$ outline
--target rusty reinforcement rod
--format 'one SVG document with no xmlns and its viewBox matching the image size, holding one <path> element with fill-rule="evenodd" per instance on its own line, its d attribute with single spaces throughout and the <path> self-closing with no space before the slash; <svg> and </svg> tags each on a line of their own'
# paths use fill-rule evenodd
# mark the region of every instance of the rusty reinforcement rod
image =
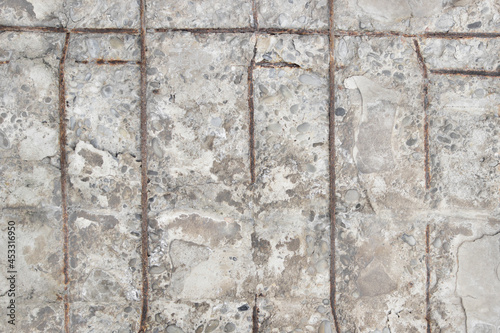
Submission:
<svg viewBox="0 0 500 333">
<path fill-rule="evenodd" d="M 254 304 L 252 311 L 252 333 L 259 333 L 259 314 L 258 299 L 258 295 L 256 294 L 255 293 Z"/>
<path fill-rule="evenodd" d="M 429 107 L 428 86 L 428 70 L 421 52 L 419 44 L 415 38 L 414 43 L 418 62 L 421 69 L 423 80 L 422 87 L 423 97 L 424 119 L 424 148 L 425 156 L 424 160 L 425 180 L 425 185 L 426 189 L 430 189 L 431 182 L 430 165 L 430 154 L 429 131 L 428 108 Z"/>
<path fill-rule="evenodd" d="M 94 60 L 76 60 L 75 63 L 83 64 L 87 64 L 108 65 L 122 65 L 131 64 L 140 65 L 141 61 L 124 60 L 114 59 L 108 59 L 110 60 L 102 59 L 96 59 Z"/>
<path fill-rule="evenodd" d="M 253 73 L 255 66 L 255 60 L 257 52 L 257 40 L 254 45 L 253 56 L 249 65 L 247 74 L 248 94 L 249 122 L 249 142 L 250 172 L 250 176 L 251 184 L 255 184 L 256 177 L 255 174 L 255 139 L 254 126 L 255 122 L 254 115 L 254 94 Z"/>
<path fill-rule="evenodd" d="M 329 206 L 330 228 L 330 303 L 334 324 L 335 333 L 341 332 L 337 315 L 336 306 L 336 175 L 335 164 L 336 160 L 335 137 L 335 53 L 334 8 L 334 0 L 328 0 L 329 14 L 329 80 L 328 84 L 329 94 L 329 104 L 328 108 L 329 124 L 329 135 L 328 139 L 329 159 Z"/>
<path fill-rule="evenodd" d="M 27 32 L 50 33 L 62 33 L 85 34 L 129 34 L 136 35 L 140 32 L 136 29 L 104 28 L 75 28 L 53 27 L 45 27 L 41 26 L 37 27 L 21 26 L 10 26 L 0 25 L 0 32 L 4 31 L 19 32 Z"/>
<path fill-rule="evenodd" d="M 59 146 L 60 150 L 61 190 L 62 220 L 63 246 L 63 266 L 64 288 L 64 295 L 63 299 L 64 307 L 64 329 L 65 333 L 69 333 L 70 320 L 69 315 L 69 239 L 68 216 L 67 187 L 68 175 L 68 167 L 66 149 L 67 140 L 66 131 L 66 112 L 65 67 L 65 63 L 68 52 L 70 38 L 70 34 L 66 32 L 65 42 L 63 47 L 62 54 L 59 65 Z"/>
<path fill-rule="evenodd" d="M 426 226 L 426 230 L 425 234 L 426 238 L 426 255 L 425 259 L 426 267 L 426 313 L 427 333 L 431 333 L 431 319 L 430 296 L 430 227 L 428 223 Z"/>
<path fill-rule="evenodd" d="M 495 77 L 500 77 L 500 71 L 496 71 L 476 70 L 471 70 L 451 69 L 432 69 L 429 71 L 433 74 L 448 75 L 453 75 L 474 76 Z"/>
<path fill-rule="evenodd" d="M 226 33 L 241 33 L 274 34 L 313 35 L 331 35 L 330 30 L 314 29 L 258 28 L 256 15 L 253 16 L 254 27 L 226 28 L 149 28 L 147 32 L 187 32 L 195 34 Z M 428 32 L 413 34 L 395 31 L 366 31 L 344 30 L 333 30 L 333 36 L 337 37 L 351 36 L 358 37 L 385 37 L 426 38 L 458 39 L 481 38 L 489 39 L 494 38 L 500 38 L 500 33 L 491 33 L 485 32 L 481 33 L 461 32 Z M 78 28 L 48 27 L 40 26 L 36 27 L 22 26 L 12 26 L 0 25 L 0 31 L 25 32 L 58 33 L 89 34 L 123 34 L 140 35 L 142 29 L 118 28 Z M 255 0 L 253 6 L 256 6 Z"/>
<path fill-rule="evenodd" d="M 140 139 L 141 161 L 141 262 L 142 284 L 142 298 L 140 324 L 139 332 L 142 333 L 146 332 L 147 328 L 149 288 L 149 282 L 148 269 L 149 265 L 148 254 L 148 200 L 147 185 L 148 181 L 147 170 L 148 163 L 147 138 L 147 96 L 146 37 L 145 10 L 145 0 L 140 0 L 140 21 L 141 25 L 140 32 L 140 52 L 141 56 L 140 67 Z"/>
<path fill-rule="evenodd" d="M 255 62 L 255 67 L 268 68 L 300 68 L 300 66 L 298 64 L 285 62 L 257 62 L 256 64 Z"/>
</svg>

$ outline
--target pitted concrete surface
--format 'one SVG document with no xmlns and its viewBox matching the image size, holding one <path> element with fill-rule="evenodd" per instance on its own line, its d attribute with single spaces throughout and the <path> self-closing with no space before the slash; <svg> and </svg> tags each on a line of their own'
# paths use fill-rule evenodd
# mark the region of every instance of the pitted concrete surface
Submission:
<svg viewBox="0 0 500 333">
<path fill-rule="evenodd" d="M 500 118 L 500 4 L 495 0 L 236 0 L 171 1 L 161 0 L 86 0 L 80 1 L 0 0 L 0 309 L 0 332 L 142 332 L 355 333 L 436 332 L 500 333 Z"/>
</svg>

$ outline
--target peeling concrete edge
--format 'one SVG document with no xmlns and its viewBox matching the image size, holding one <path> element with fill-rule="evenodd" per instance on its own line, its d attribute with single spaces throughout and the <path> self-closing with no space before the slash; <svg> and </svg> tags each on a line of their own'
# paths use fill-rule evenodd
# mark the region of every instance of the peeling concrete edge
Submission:
<svg viewBox="0 0 500 333">
<path fill-rule="evenodd" d="M 68 203 L 67 199 L 68 177 L 68 167 L 66 147 L 67 143 L 66 125 L 66 104 L 65 69 L 65 63 L 68 52 L 70 40 L 70 33 L 66 33 L 65 40 L 59 65 L 59 139 L 61 180 L 60 178 L 61 190 L 62 228 L 63 240 L 63 264 L 64 286 L 64 295 L 63 299 L 64 307 L 64 332 L 69 333 L 70 323 L 69 312 L 70 308 L 69 303 L 69 240 L 68 213 Z"/>
<path fill-rule="evenodd" d="M 456 258 L 457 266 L 455 276 L 456 274 L 455 284 L 455 288 L 454 293 L 456 297 L 460 299 L 460 305 L 462 309 L 465 319 L 464 326 L 465 324 L 465 333 L 468 333 L 468 320 L 467 313 L 464 306 L 463 301 L 463 297 L 459 296 L 457 292 L 458 277 L 458 273 L 460 269 L 459 254 L 460 248 L 466 243 L 472 243 L 485 237 L 491 237 L 496 236 L 500 234 L 500 230 L 497 231 L 492 233 L 485 233 L 480 236 L 475 238 L 462 241 L 457 247 L 456 250 Z"/>
</svg>

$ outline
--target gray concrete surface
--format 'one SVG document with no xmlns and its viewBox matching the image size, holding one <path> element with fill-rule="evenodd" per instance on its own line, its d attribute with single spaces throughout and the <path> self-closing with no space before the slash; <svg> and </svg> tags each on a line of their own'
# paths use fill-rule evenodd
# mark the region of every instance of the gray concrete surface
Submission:
<svg viewBox="0 0 500 333">
<path fill-rule="evenodd" d="M 441 332 L 500 333 L 500 143 L 500 4 L 495 0 L 212 0 L 194 1 L 0 0 L 0 308 L 0 332 L 150 332 L 355 333 Z"/>
</svg>

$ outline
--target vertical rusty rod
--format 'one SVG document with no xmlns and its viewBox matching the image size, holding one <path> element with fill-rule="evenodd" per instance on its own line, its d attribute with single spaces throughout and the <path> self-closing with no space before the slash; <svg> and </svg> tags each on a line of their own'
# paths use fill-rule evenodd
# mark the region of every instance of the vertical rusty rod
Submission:
<svg viewBox="0 0 500 333">
<path fill-rule="evenodd" d="M 65 83 L 65 63 L 68 51 L 70 39 L 70 33 L 66 33 L 65 40 L 59 65 L 59 145 L 60 149 L 61 191 L 62 217 L 63 249 L 63 264 L 64 286 L 64 295 L 63 299 L 64 305 L 64 332 L 69 333 L 70 322 L 69 313 L 69 242 L 68 211 L 67 194 L 68 168 L 66 146 L 67 142 L 66 127 L 66 96 Z"/>
<path fill-rule="evenodd" d="M 335 140 L 335 53 L 334 12 L 334 0 L 329 0 L 328 4 L 329 6 L 329 104 L 328 108 L 329 126 L 329 140 L 328 144 L 329 152 L 329 205 L 330 227 L 330 249 L 331 253 L 330 258 L 330 303 L 336 332 L 340 333 L 340 329 L 337 316 L 336 307 L 336 215 L 336 199 L 335 195 L 336 191 L 336 178 L 335 163 L 336 159 Z"/>
<path fill-rule="evenodd" d="M 424 120 L 424 144 L 425 158 L 424 162 L 425 176 L 425 185 L 426 189 L 430 189 L 431 182 L 430 167 L 429 127 L 428 114 L 429 99 L 428 96 L 428 70 L 421 52 L 419 44 L 417 40 L 414 40 L 415 49 L 417 54 L 417 58 L 420 66 L 423 78 L 423 82 L 422 86 L 423 94 Z"/>
<path fill-rule="evenodd" d="M 141 246 L 142 250 L 141 257 L 142 283 L 142 300 L 140 324 L 140 328 L 139 332 L 145 332 L 147 328 L 149 285 L 148 269 L 149 265 L 148 254 L 148 201 L 147 184 L 148 180 L 147 173 L 147 167 L 148 163 L 147 154 L 147 88 L 146 57 L 146 35 L 145 12 L 145 0 L 140 0 L 140 45 L 141 51 L 140 74 L 140 132 L 141 170 Z"/>
</svg>

